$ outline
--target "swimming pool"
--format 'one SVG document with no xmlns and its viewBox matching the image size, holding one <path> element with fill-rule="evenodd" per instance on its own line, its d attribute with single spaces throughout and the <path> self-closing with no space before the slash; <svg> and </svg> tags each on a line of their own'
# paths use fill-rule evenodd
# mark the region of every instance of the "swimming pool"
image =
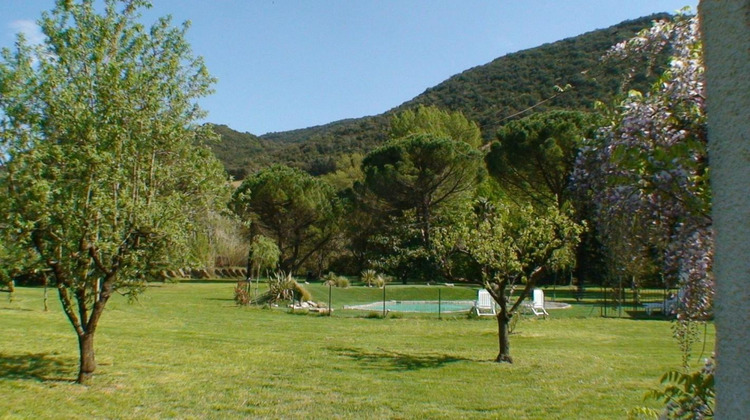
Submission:
<svg viewBox="0 0 750 420">
<path fill-rule="evenodd" d="M 474 306 L 474 301 L 397 301 L 391 300 L 385 302 L 385 311 L 404 312 L 437 313 L 439 311 L 443 313 L 458 312 L 467 312 Z M 360 305 L 346 306 L 343 309 L 367 310 L 378 311 L 383 311 L 383 301 Z"/>
</svg>

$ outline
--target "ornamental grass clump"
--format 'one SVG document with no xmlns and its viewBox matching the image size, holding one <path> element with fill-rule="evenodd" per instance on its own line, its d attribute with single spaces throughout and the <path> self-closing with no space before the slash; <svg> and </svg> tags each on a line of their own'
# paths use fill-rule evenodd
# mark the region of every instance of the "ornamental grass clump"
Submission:
<svg viewBox="0 0 750 420">
<path fill-rule="evenodd" d="M 368 287 L 372 287 L 375 283 L 377 278 L 377 274 L 376 270 L 368 269 L 361 272 L 360 277 L 361 282 L 367 286 Z"/>
<path fill-rule="evenodd" d="M 348 288 L 350 285 L 350 281 L 345 277 L 339 276 L 332 272 L 329 272 L 324 278 L 324 284 L 327 286 L 332 286 L 340 288 Z"/>
<path fill-rule="evenodd" d="M 389 281 L 390 283 L 390 278 L 382 274 L 377 273 L 374 269 L 368 269 L 361 272 L 360 276 L 360 280 L 368 287 L 373 287 L 383 288 Z"/>
<path fill-rule="evenodd" d="M 385 285 L 391 281 L 391 277 L 380 274 L 378 274 L 375 279 L 374 285 L 379 288 L 383 288 Z"/>
<path fill-rule="evenodd" d="M 273 304 L 282 301 L 311 301 L 313 296 L 301 285 L 295 280 L 291 273 L 287 273 L 280 271 L 269 278 L 268 282 L 269 290 L 253 301 L 254 304 Z"/>
</svg>

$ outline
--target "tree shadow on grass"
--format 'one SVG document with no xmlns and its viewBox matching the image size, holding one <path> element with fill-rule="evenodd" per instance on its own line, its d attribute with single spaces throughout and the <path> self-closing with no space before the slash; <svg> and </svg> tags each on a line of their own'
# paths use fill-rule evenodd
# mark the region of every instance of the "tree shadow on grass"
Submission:
<svg viewBox="0 0 750 420">
<path fill-rule="evenodd" d="M 72 368 L 76 363 L 68 359 L 51 356 L 47 353 L 8 355 L 10 354 L 0 353 L 0 379 L 17 379 L 47 381 L 71 381 L 75 374 Z"/>
<path fill-rule="evenodd" d="M 25 308 L 0 308 L 0 311 L 5 311 L 24 312 L 29 312 L 33 311 L 33 309 Z"/>
<path fill-rule="evenodd" d="M 397 371 L 427 369 L 432 368 L 438 368 L 451 363 L 462 361 L 470 361 L 468 359 L 442 354 L 429 353 L 415 354 L 401 353 L 378 348 L 377 351 L 370 351 L 363 349 L 339 347 L 330 347 L 327 349 L 340 355 L 362 363 L 365 367 L 380 370 L 393 370 Z"/>
</svg>

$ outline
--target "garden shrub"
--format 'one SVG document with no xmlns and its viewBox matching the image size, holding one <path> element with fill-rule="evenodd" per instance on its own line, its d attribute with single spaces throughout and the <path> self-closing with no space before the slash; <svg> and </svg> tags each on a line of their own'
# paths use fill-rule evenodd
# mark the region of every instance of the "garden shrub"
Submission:
<svg viewBox="0 0 750 420">
<path fill-rule="evenodd" d="M 298 301 L 303 302 L 312 301 L 312 296 L 309 291 L 300 284 L 295 281 L 293 284 L 293 298 Z"/>
<path fill-rule="evenodd" d="M 268 279 L 269 290 L 265 293 L 259 296 L 253 303 L 258 304 L 272 304 L 281 301 L 291 301 L 295 300 L 302 301 L 311 301 L 313 296 L 303 286 L 296 282 L 291 273 L 286 273 L 279 271 Z"/>
<path fill-rule="evenodd" d="M 245 306 L 249 304 L 251 300 L 249 293 L 249 283 L 244 281 L 239 281 L 236 285 L 234 291 L 234 299 L 237 305 L 241 306 Z"/>
<path fill-rule="evenodd" d="M 377 278 L 377 273 L 376 271 L 371 269 L 367 269 L 367 270 L 362 271 L 360 275 L 360 281 L 368 287 L 372 287 L 375 283 Z"/>
<path fill-rule="evenodd" d="M 348 288 L 350 285 L 350 281 L 345 277 L 339 276 L 332 272 L 329 272 L 324 278 L 324 284 L 328 286 L 332 286 L 340 288 Z"/>
<path fill-rule="evenodd" d="M 379 288 L 383 288 L 386 284 L 391 282 L 391 278 L 389 276 L 381 275 L 383 274 L 378 274 L 375 279 L 374 285 Z"/>
<path fill-rule="evenodd" d="M 693 372 L 683 372 L 671 369 L 662 376 L 660 381 L 665 387 L 661 389 L 655 389 L 648 392 L 644 398 L 663 402 L 665 406 L 662 412 L 644 407 L 635 408 L 629 412 L 629 419 L 659 418 L 680 419 L 705 419 L 714 417 L 715 391 L 714 381 L 715 359 L 714 356 L 705 360 L 705 364 L 700 370 Z"/>
<path fill-rule="evenodd" d="M 390 278 L 382 274 L 378 274 L 375 270 L 371 269 L 361 271 L 360 277 L 361 281 L 368 287 L 372 287 L 373 286 L 381 288 L 386 284 L 390 282 Z"/>
</svg>

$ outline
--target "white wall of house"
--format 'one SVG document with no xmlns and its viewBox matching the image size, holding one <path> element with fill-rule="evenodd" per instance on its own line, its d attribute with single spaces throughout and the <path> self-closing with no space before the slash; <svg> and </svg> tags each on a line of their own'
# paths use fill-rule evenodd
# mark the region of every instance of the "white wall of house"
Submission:
<svg viewBox="0 0 750 420">
<path fill-rule="evenodd" d="M 714 268 L 717 285 L 715 303 L 717 335 L 717 355 L 716 388 L 717 392 L 716 419 L 750 419 L 750 0 L 702 0 L 699 5 L 705 53 L 708 131 L 713 197 L 713 220 L 716 236 Z"/>
</svg>

